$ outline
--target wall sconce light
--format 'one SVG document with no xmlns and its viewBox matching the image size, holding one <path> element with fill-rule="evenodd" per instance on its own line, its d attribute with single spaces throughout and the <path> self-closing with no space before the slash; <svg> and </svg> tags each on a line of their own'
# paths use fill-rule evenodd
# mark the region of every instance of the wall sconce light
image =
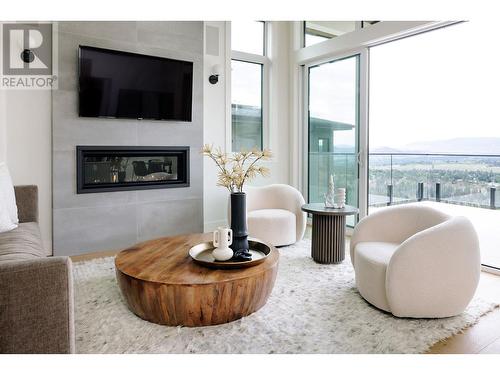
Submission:
<svg viewBox="0 0 500 375">
<path fill-rule="evenodd" d="M 221 69 L 220 65 L 217 64 L 212 67 L 212 73 L 209 77 L 209 81 L 211 84 L 215 84 L 218 83 L 219 77 L 221 70 Z"/>
</svg>

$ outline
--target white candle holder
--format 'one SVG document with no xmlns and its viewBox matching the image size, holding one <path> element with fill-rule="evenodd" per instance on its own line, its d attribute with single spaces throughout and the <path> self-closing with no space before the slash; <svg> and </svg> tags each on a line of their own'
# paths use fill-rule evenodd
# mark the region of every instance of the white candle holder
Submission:
<svg viewBox="0 0 500 375">
<path fill-rule="evenodd" d="M 346 197 L 346 189 L 344 188 L 339 188 L 335 190 L 334 201 L 335 208 L 343 208 L 345 207 Z"/>
</svg>

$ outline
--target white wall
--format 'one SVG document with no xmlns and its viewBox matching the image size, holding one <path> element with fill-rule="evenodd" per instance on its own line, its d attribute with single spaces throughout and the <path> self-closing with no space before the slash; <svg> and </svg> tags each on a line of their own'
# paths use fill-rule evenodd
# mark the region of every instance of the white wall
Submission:
<svg viewBox="0 0 500 375">
<path fill-rule="evenodd" d="M 5 158 L 12 176 L 14 185 L 38 184 L 39 194 L 39 220 L 42 237 L 47 254 L 52 254 L 52 210 L 51 185 L 51 90 L 4 90 L 4 107 L 5 141 Z"/>
<path fill-rule="evenodd" d="M 290 22 L 284 21 L 271 21 L 269 27 L 270 37 L 270 41 L 268 50 L 271 61 L 270 72 L 270 92 L 269 115 L 269 146 L 274 155 L 272 160 L 266 164 L 271 170 L 271 175 L 267 178 L 258 178 L 251 185 L 265 185 L 273 183 L 283 183 L 288 184 L 290 181 L 290 149 L 289 145 L 290 125 L 289 95 L 290 89 L 289 71 L 290 66 L 289 55 L 291 39 L 291 28 Z"/>
<path fill-rule="evenodd" d="M 220 21 L 213 21 L 209 22 L 205 22 L 205 38 L 206 36 L 206 26 L 217 27 L 219 31 L 219 56 L 210 55 L 206 53 L 206 41 L 205 39 L 204 66 L 204 115 L 204 143 L 213 144 L 221 147 L 225 152 L 226 140 L 226 124 L 230 119 L 230 113 L 226 107 L 226 84 L 227 80 L 226 67 L 226 61 L 231 57 L 227 55 L 226 46 L 226 22 Z M 204 231 L 211 231 L 218 226 L 226 224 L 227 198 L 227 192 L 224 188 L 216 186 L 217 176 L 217 169 L 214 163 L 206 157 L 204 163 Z M 218 64 L 222 70 L 217 84 L 210 84 L 207 79 L 211 75 L 212 67 Z"/>
<path fill-rule="evenodd" d="M 264 185 L 274 183 L 289 183 L 290 167 L 289 129 L 290 119 L 289 102 L 290 62 L 289 58 L 291 38 L 291 22 L 272 22 L 269 26 L 270 37 L 268 49 L 271 61 L 270 72 L 269 135 L 269 146 L 274 155 L 273 159 L 265 164 L 271 169 L 271 176 L 267 178 L 257 178 L 251 185 Z M 205 22 L 205 26 L 214 26 L 219 28 L 219 47 L 220 53 L 218 57 L 205 54 L 204 101 L 204 143 L 213 144 L 222 148 L 226 153 L 226 140 L 230 135 L 231 118 L 230 106 L 227 100 L 230 96 L 229 66 L 230 56 L 230 35 L 226 35 L 226 22 Z M 204 164 L 204 231 L 211 231 L 219 225 L 227 224 L 227 205 L 228 193 L 224 188 L 216 186 L 217 174 L 217 169 L 211 160 L 205 159 Z M 208 79 L 214 64 L 219 64 L 223 69 L 216 85 L 209 84 Z"/>
</svg>

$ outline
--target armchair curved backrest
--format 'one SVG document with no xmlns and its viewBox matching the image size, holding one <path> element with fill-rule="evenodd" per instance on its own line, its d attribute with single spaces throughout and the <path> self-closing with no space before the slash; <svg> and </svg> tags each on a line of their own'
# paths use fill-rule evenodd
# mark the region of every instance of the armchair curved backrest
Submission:
<svg viewBox="0 0 500 375">
<path fill-rule="evenodd" d="M 307 217 L 306 213 L 301 210 L 302 205 L 305 204 L 305 200 L 300 192 L 292 186 L 284 184 L 273 184 L 261 187 L 255 187 L 249 186 L 244 189 L 247 194 L 247 200 L 246 204 L 247 208 L 247 212 L 262 209 L 281 209 L 291 211 L 296 217 L 296 231 L 297 241 L 301 240 L 305 232 Z"/>
<path fill-rule="evenodd" d="M 387 242 L 400 244 L 415 234 L 444 222 L 450 218 L 450 216 L 440 211 L 427 206 L 417 205 L 399 205 L 381 209 L 360 220 L 356 226 L 353 232 L 350 243 L 350 251 L 351 261 L 354 267 L 354 249 L 358 242 Z"/>
<path fill-rule="evenodd" d="M 415 234 L 401 244 L 392 256 L 387 267 L 386 276 L 386 294 L 389 305 L 393 314 L 397 316 L 405 316 L 426 317 L 429 305 L 440 312 L 442 317 L 456 315 L 464 310 L 476 291 L 480 276 L 480 254 L 478 237 L 470 220 L 465 217 L 457 216 Z M 453 304 L 449 301 L 453 296 Z M 413 287 L 418 284 L 418 288 Z M 426 303 L 422 304 L 423 299 Z"/>
</svg>

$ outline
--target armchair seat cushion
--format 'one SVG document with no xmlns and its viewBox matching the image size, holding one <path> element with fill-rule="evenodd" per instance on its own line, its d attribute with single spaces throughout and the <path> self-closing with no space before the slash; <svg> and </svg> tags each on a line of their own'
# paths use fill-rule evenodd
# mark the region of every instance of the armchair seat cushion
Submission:
<svg viewBox="0 0 500 375">
<path fill-rule="evenodd" d="M 0 262 L 11 261 L 26 260 L 45 256 L 38 224 L 35 222 L 29 222 L 27 223 L 20 223 L 17 228 L 8 232 L 0 233 Z"/>
<path fill-rule="evenodd" d="M 258 238 L 275 246 L 289 245 L 295 243 L 296 239 L 296 215 L 289 211 L 282 209 L 258 209 L 260 210 L 248 211 L 247 216 L 248 230 L 252 237 Z"/>
<path fill-rule="evenodd" d="M 281 246 L 290 245 L 301 240 L 305 231 L 307 218 L 306 213 L 300 209 L 305 202 L 301 193 L 293 187 L 285 184 L 272 184 L 267 186 L 259 187 L 246 186 L 247 200 L 246 205 L 248 230 L 249 236 L 260 239 L 275 246 Z"/>
<path fill-rule="evenodd" d="M 392 256 L 400 244 L 387 242 L 362 242 L 357 244 L 354 250 L 355 254 L 356 284 L 360 293 L 368 302 L 381 309 L 387 311 L 391 311 L 386 296 L 386 273 L 387 267 Z"/>
</svg>

